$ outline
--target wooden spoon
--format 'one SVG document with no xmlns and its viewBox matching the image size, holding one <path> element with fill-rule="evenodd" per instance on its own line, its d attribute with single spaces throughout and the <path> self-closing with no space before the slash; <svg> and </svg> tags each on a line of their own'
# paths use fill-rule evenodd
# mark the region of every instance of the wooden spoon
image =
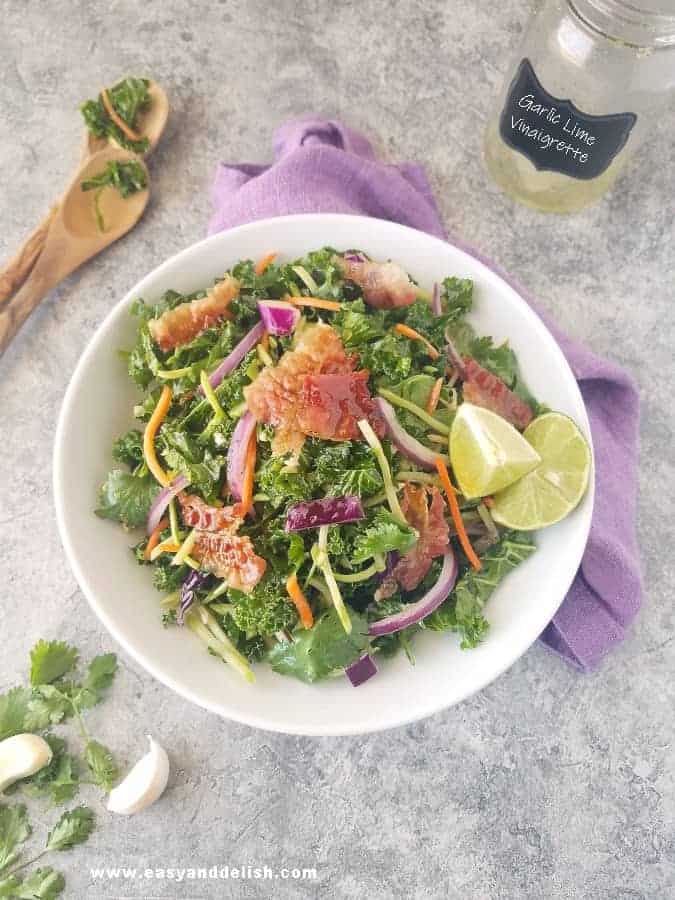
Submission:
<svg viewBox="0 0 675 900">
<path fill-rule="evenodd" d="M 94 191 L 82 191 L 81 182 L 100 173 L 111 160 L 122 162 L 136 160 L 148 172 L 141 158 L 124 150 L 108 147 L 90 157 L 82 163 L 53 214 L 45 235 L 44 244 L 27 279 L 15 295 L 0 307 L 0 355 L 5 350 L 21 326 L 49 291 L 83 263 L 128 232 L 142 216 L 149 198 L 149 185 L 143 190 L 124 198 L 113 187 L 107 187 L 100 195 L 99 206 L 103 217 L 105 230 L 100 232 L 96 221 Z"/>
<path fill-rule="evenodd" d="M 4 304 L 26 279 L 34 265 L 44 245 L 47 233 L 58 207 L 58 201 L 24 242 L 17 252 L 0 270 L 0 307 Z M 147 109 L 139 114 L 136 129 L 142 136 L 148 138 L 149 146 L 144 156 L 150 155 L 156 147 L 161 137 L 167 122 L 169 107 L 167 95 L 161 86 L 152 80 L 147 88 L 152 102 Z M 98 138 L 86 129 L 83 145 L 81 161 L 81 166 L 92 156 L 109 146 L 117 146 L 105 138 Z"/>
</svg>

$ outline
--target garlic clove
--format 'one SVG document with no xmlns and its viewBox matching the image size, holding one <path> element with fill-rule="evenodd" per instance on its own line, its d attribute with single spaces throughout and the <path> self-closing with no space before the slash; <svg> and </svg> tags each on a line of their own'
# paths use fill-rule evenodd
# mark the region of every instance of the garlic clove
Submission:
<svg viewBox="0 0 675 900">
<path fill-rule="evenodd" d="M 0 742 L 0 793 L 15 782 L 33 775 L 49 764 L 52 759 L 52 750 L 43 738 L 33 734 L 25 733 L 10 737 Z"/>
<path fill-rule="evenodd" d="M 148 735 L 150 746 L 149 752 L 139 760 L 119 785 L 110 792 L 108 803 L 108 810 L 123 815 L 130 815 L 140 811 L 155 802 L 162 794 L 166 787 L 169 775 L 169 762 L 168 757 L 164 749 Z"/>
</svg>

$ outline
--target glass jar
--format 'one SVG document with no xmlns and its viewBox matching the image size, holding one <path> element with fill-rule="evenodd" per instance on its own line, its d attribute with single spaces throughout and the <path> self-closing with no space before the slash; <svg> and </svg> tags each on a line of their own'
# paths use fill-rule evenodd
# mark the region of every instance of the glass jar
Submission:
<svg viewBox="0 0 675 900">
<path fill-rule="evenodd" d="M 532 20 L 486 132 L 484 150 L 487 168 L 498 185 L 513 197 L 534 208 L 547 211 L 574 212 L 595 201 L 611 187 L 628 160 L 660 117 L 672 111 L 675 83 L 675 0 L 548 0 Z"/>
</svg>

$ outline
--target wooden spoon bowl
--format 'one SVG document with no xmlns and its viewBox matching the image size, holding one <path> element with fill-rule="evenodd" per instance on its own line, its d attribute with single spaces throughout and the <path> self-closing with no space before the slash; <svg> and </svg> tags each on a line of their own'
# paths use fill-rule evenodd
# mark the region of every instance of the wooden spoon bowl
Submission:
<svg viewBox="0 0 675 900">
<path fill-rule="evenodd" d="M 146 208 L 149 197 L 149 177 L 144 163 L 140 158 L 126 151 L 109 146 L 84 161 L 73 178 L 51 220 L 42 250 L 29 276 L 17 293 L 0 308 L 0 354 L 4 351 L 22 324 L 49 291 L 83 263 L 128 232 L 138 221 Z M 104 231 L 99 230 L 95 210 L 95 191 L 82 191 L 81 182 L 100 173 L 110 161 L 126 162 L 132 160 L 138 162 L 145 170 L 148 183 L 145 189 L 123 199 L 113 187 L 106 187 L 101 194 L 99 205 L 104 221 Z"/>
</svg>

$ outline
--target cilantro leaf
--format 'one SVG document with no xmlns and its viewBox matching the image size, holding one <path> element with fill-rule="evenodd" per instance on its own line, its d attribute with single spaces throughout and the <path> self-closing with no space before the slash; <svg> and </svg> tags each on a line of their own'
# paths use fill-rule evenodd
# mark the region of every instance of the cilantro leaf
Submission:
<svg viewBox="0 0 675 900">
<path fill-rule="evenodd" d="M 46 846 L 46 851 L 64 851 L 86 841 L 92 832 L 95 825 L 95 819 L 93 811 L 89 808 L 84 806 L 79 806 L 63 814 L 49 834 Z"/>
<path fill-rule="evenodd" d="M 30 681 L 34 686 L 52 683 L 61 677 L 75 666 L 78 658 L 78 653 L 75 648 L 61 641 L 51 641 L 39 640 L 30 651 L 31 664 Z"/>
<path fill-rule="evenodd" d="M 107 792 L 111 791 L 114 783 L 118 776 L 119 772 L 118 767 L 109 749 L 97 741 L 92 740 L 87 743 L 85 750 L 85 759 L 94 781 L 97 785 Z"/>
<path fill-rule="evenodd" d="M 32 830 L 29 824 L 26 807 L 21 804 L 12 806 L 0 806 L 0 873 L 16 860 L 19 855 L 18 846 L 27 840 Z"/>
<path fill-rule="evenodd" d="M 64 890 L 65 882 L 63 875 L 50 867 L 45 867 L 34 870 L 7 896 L 15 897 L 19 900 L 53 900 Z M 0 891 L 0 897 L 4 896 Z"/>
<path fill-rule="evenodd" d="M 409 526 L 402 523 L 384 508 L 379 508 L 375 514 L 370 516 L 365 528 L 361 529 L 354 540 L 352 562 L 361 563 L 371 558 L 376 554 L 382 554 L 391 551 L 406 552 L 413 547 L 417 539 L 417 532 Z"/>
<path fill-rule="evenodd" d="M 4 898 L 11 898 L 16 897 L 16 891 L 21 887 L 21 881 L 15 876 L 11 875 L 5 878 L 0 877 L 0 900 L 4 900 Z"/>
<path fill-rule="evenodd" d="M 137 527 L 145 523 L 152 502 L 159 491 L 160 487 L 156 480 L 149 474 L 139 477 L 115 468 L 110 472 L 106 481 L 100 490 L 99 508 L 94 511 L 100 517 L 119 521 L 128 528 Z"/>
<path fill-rule="evenodd" d="M 84 683 L 84 688 L 87 690 L 97 694 L 111 685 L 117 671 L 118 666 L 116 653 L 108 653 L 94 657 L 90 663 Z"/>
<path fill-rule="evenodd" d="M 52 750 L 52 759 L 49 765 L 39 771 L 25 782 L 27 793 L 32 796 L 47 797 L 56 806 L 70 801 L 74 797 L 79 785 L 77 762 L 74 756 L 67 752 L 66 742 L 62 739 L 53 735 L 46 735 L 45 739 Z"/>
<path fill-rule="evenodd" d="M 311 629 L 297 633 L 293 642 L 280 642 L 269 652 L 268 657 L 274 671 L 310 683 L 326 677 L 335 670 L 348 666 L 360 656 L 369 644 L 366 618 L 351 609 L 349 615 L 352 622 L 352 632 L 347 634 L 339 620 L 335 609 L 324 612 Z"/>
<path fill-rule="evenodd" d="M 32 694 L 31 689 L 16 687 L 0 697 L 0 741 L 4 739 L 23 732 L 26 728 L 25 724 Z"/>
<path fill-rule="evenodd" d="M 73 712 L 67 697 L 53 685 L 45 684 L 37 686 L 34 690 L 32 698 L 29 703 L 25 726 L 26 730 L 35 732 L 47 728 L 51 725 L 57 724 Z"/>
</svg>

